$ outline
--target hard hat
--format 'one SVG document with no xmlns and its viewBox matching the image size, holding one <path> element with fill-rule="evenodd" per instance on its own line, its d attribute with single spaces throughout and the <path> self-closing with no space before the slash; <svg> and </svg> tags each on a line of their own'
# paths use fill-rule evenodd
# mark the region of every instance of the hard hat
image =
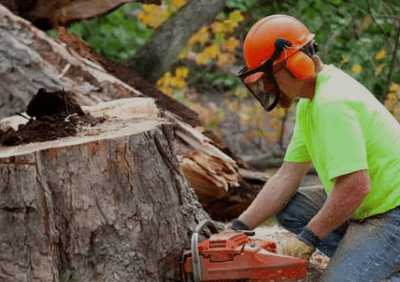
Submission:
<svg viewBox="0 0 400 282">
<path fill-rule="evenodd" d="M 256 97 L 267 111 L 271 110 L 277 105 L 279 98 L 279 87 L 273 77 L 273 66 L 284 61 L 286 67 L 296 78 L 303 79 L 307 78 L 313 75 L 315 70 L 314 64 L 310 57 L 315 53 L 316 49 L 311 50 L 303 48 L 314 39 L 315 35 L 311 33 L 305 25 L 295 18 L 287 15 L 272 15 L 259 20 L 250 30 L 247 35 L 244 42 L 244 54 L 246 67 L 241 70 L 238 75 L 241 80 L 255 97 Z M 263 90 L 264 93 L 253 92 L 257 87 L 268 88 Z M 270 106 L 270 96 L 275 96 L 275 98 Z"/>
<path fill-rule="evenodd" d="M 298 53 L 301 55 L 300 49 L 311 41 L 315 35 L 311 33 L 305 25 L 296 18 L 286 15 L 272 15 L 259 20 L 250 30 L 247 35 L 244 42 L 244 55 L 247 67 L 250 70 L 260 67 L 264 62 L 271 58 L 276 51 L 277 47 L 283 47 L 287 49 L 275 60 L 274 64 L 281 63 L 284 59 L 288 60 L 293 54 Z M 289 42 L 290 46 L 277 46 L 277 40 L 285 40 Z M 307 77 L 310 72 L 309 70 L 304 70 L 306 73 L 301 77 Z M 302 73 L 298 69 L 295 73 Z"/>
</svg>

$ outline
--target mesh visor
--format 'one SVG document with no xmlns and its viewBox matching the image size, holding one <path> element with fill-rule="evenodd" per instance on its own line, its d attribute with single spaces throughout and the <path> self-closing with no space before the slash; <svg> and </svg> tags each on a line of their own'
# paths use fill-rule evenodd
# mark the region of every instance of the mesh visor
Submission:
<svg viewBox="0 0 400 282">
<path fill-rule="evenodd" d="M 247 70 L 247 67 L 244 67 L 240 72 L 239 70 L 238 76 L 242 82 L 251 93 L 261 104 L 265 110 L 270 111 L 275 108 L 279 101 L 280 90 L 278 85 L 274 78 L 266 73 L 261 71 L 253 73 Z"/>
</svg>

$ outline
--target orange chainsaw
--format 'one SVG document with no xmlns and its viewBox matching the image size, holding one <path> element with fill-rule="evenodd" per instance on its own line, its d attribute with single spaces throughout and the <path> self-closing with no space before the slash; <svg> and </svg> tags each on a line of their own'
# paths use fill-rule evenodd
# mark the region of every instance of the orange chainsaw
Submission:
<svg viewBox="0 0 400 282">
<path fill-rule="evenodd" d="M 305 278 L 307 271 L 308 260 L 277 254 L 276 251 L 276 244 L 271 241 L 266 241 L 248 238 L 255 233 L 252 231 L 226 232 L 220 233 L 211 220 L 204 220 L 195 229 L 192 235 L 190 251 L 186 251 L 183 258 L 183 273 L 184 281 L 221 281 L 244 280 L 263 282 L 297 280 Z M 206 226 L 213 234 L 207 239 L 198 243 L 199 235 Z"/>
</svg>

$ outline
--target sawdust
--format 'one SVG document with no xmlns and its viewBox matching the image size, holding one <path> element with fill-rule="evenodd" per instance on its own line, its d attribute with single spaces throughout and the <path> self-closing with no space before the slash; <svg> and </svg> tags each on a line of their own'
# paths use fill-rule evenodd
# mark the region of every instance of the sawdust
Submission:
<svg viewBox="0 0 400 282">
<path fill-rule="evenodd" d="M 44 89 L 40 89 L 32 98 L 27 107 L 26 112 L 29 117 L 25 117 L 29 120 L 26 124 L 20 124 L 17 131 L 10 127 L 4 131 L 0 129 L 0 144 L 4 146 L 15 146 L 28 143 L 49 141 L 64 137 L 76 135 L 80 126 L 93 126 L 104 121 L 104 118 L 93 118 L 90 114 L 86 114 L 72 96 L 72 93 L 63 91 L 48 92 Z"/>
</svg>

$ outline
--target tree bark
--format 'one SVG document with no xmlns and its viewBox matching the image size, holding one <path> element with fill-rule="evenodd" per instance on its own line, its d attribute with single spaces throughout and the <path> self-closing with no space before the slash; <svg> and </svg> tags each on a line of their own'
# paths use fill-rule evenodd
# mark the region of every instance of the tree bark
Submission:
<svg viewBox="0 0 400 282">
<path fill-rule="evenodd" d="M 198 30 L 203 26 L 209 23 L 215 18 L 217 14 L 221 12 L 225 6 L 226 0 L 195 0 L 190 2 L 157 29 L 152 38 L 148 41 L 144 47 L 140 50 L 128 61 L 127 65 L 136 73 L 152 82 L 154 82 L 175 63 L 177 57 L 185 46 L 189 38 Z"/>
<path fill-rule="evenodd" d="M 0 243 L 2 250 L 0 257 L 0 281 L 52 281 L 178 281 L 180 273 L 180 264 L 182 253 L 189 244 L 189 235 L 198 221 L 209 217 L 198 203 L 195 195 L 183 175 L 173 149 L 173 125 L 158 116 L 159 112 L 152 99 L 132 98 L 101 104 L 96 107 L 85 108 L 86 112 L 96 115 L 114 117 L 99 125 L 82 129 L 77 136 L 47 142 L 0 148 Z"/>
</svg>

